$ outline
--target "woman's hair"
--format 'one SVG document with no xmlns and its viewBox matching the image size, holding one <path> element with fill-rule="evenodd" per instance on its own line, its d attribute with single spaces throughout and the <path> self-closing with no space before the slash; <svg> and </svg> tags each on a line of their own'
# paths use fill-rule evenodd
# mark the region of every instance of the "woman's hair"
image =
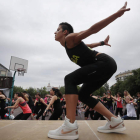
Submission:
<svg viewBox="0 0 140 140">
<path fill-rule="evenodd" d="M 70 24 L 66 22 L 63 22 L 58 25 L 61 25 L 62 29 L 62 31 L 63 31 L 67 30 L 69 33 L 69 34 L 74 32 L 73 29 L 73 28 Z"/>
<path fill-rule="evenodd" d="M 116 93 L 121 97 L 121 93 L 120 92 Z"/>
<path fill-rule="evenodd" d="M 40 95 L 42 94 L 38 93 L 35 95 L 42 96 Z"/>
<path fill-rule="evenodd" d="M 55 93 L 56 96 L 60 98 L 62 98 L 62 95 L 59 89 L 53 88 L 52 89 Z"/>
<path fill-rule="evenodd" d="M 19 92 L 18 93 L 14 93 L 18 95 L 18 97 L 22 97 L 25 101 L 29 101 L 29 100 L 23 93 Z"/>
<path fill-rule="evenodd" d="M 127 96 L 131 94 L 126 90 L 123 91 L 127 93 L 126 97 Z"/>
<path fill-rule="evenodd" d="M 0 90 L 0 91 L 6 98 L 8 97 L 4 94 L 3 90 Z"/>
</svg>

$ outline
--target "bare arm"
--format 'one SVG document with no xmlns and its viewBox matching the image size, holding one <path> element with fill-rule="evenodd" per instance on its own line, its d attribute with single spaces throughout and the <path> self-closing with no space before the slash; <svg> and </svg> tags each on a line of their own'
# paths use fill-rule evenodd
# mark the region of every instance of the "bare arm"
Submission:
<svg viewBox="0 0 140 140">
<path fill-rule="evenodd" d="M 16 109 L 18 105 L 19 101 L 20 103 L 20 99 L 19 97 L 16 101 L 16 103 L 12 106 L 7 106 L 6 109 L 9 108 Z"/>
<path fill-rule="evenodd" d="M 57 96 L 53 96 L 49 104 L 45 110 L 44 114 L 45 112 L 46 114 L 46 112 L 53 104 L 56 99 L 57 101 Z"/>
<path fill-rule="evenodd" d="M 101 46 L 101 42 L 97 42 L 99 43 L 86 44 L 88 47 L 93 48 L 100 46 Z M 109 45 L 108 43 L 110 36 L 109 38 L 109 34 L 104 41 L 104 45 L 106 45 L 111 47 L 110 43 Z"/>
<path fill-rule="evenodd" d="M 47 105 L 42 98 L 40 100 L 43 104 L 47 106 Z"/>
<path fill-rule="evenodd" d="M 72 44 L 70 43 L 73 39 L 75 45 L 76 44 L 77 44 L 82 40 L 93 34 L 94 34 L 98 32 L 102 29 L 104 28 L 115 20 L 119 17 L 121 17 L 124 13 L 125 12 L 130 10 L 130 8 L 127 8 L 126 10 L 127 3 L 127 1 L 124 6 L 118 11 L 112 15 L 108 17 L 103 20 L 102 20 L 99 22 L 93 25 L 88 29 L 79 33 L 74 33 L 67 36 L 66 39 L 67 44 L 70 46 L 69 44 Z"/>
<path fill-rule="evenodd" d="M 114 97 L 111 95 L 111 97 L 115 100 L 119 102 L 121 102 L 121 97 L 118 99 Z"/>
</svg>

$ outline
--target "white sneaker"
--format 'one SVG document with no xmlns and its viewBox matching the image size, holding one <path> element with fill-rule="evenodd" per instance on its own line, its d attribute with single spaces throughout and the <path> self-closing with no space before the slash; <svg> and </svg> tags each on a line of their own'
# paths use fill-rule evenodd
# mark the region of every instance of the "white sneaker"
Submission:
<svg viewBox="0 0 140 140">
<path fill-rule="evenodd" d="M 73 124 L 69 122 L 71 121 L 65 116 L 65 120 L 63 124 L 58 129 L 54 130 L 50 130 L 48 134 L 49 139 L 50 138 L 57 139 L 78 139 L 79 138 L 78 131 L 78 127 L 77 122 L 76 120 Z"/>
<path fill-rule="evenodd" d="M 106 118 L 108 122 L 107 122 L 105 126 L 98 127 L 97 131 L 105 133 L 118 132 L 120 132 L 126 130 L 125 126 L 124 125 L 123 121 L 119 115 L 117 118 L 111 117 L 111 121 L 110 121 Z"/>
</svg>

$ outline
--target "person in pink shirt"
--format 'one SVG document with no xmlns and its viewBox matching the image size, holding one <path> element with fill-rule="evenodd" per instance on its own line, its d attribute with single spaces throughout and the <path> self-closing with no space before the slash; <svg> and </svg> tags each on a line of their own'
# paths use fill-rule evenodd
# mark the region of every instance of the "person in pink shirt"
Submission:
<svg viewBox="0 0 140 140">
<path fill-rule="evenodd" d="M 44 101 L 47 105 L 47 95 L 45 95 Z"/>
<path fill-rule="evenodd" d="M 22 94 L 24 93 L 15 93 L 14 98 L 17 99 L 15 104 L 12 106 L 8 106 L 4 109 L 10 108 L 15 109 L 19 107 L 21 108 L 23 112 L 16 116 L 14 120 L 27 120 L 28 118 L 28 116 L 29 118 L 32 112 L 30 108 L 27 103 L 28 99 L 27 97 Z M 15 110 L 12 110 L 12 114 L 13 112 Z"/>
</svg>

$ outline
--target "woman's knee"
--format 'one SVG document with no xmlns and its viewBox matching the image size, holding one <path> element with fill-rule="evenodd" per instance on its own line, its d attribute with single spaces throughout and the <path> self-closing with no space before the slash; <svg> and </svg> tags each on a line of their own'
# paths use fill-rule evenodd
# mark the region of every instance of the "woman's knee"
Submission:
<svg viewBox="0 0 140 140">
<path fill-rule="evenodd" d="M 66 75 L 64 79 L 65 85 L 68 84 L 70 84 L 74 82 L 74 79 L 72 75 L 71 74 L 67 74 L 69 75 Z"/>
</svg>

